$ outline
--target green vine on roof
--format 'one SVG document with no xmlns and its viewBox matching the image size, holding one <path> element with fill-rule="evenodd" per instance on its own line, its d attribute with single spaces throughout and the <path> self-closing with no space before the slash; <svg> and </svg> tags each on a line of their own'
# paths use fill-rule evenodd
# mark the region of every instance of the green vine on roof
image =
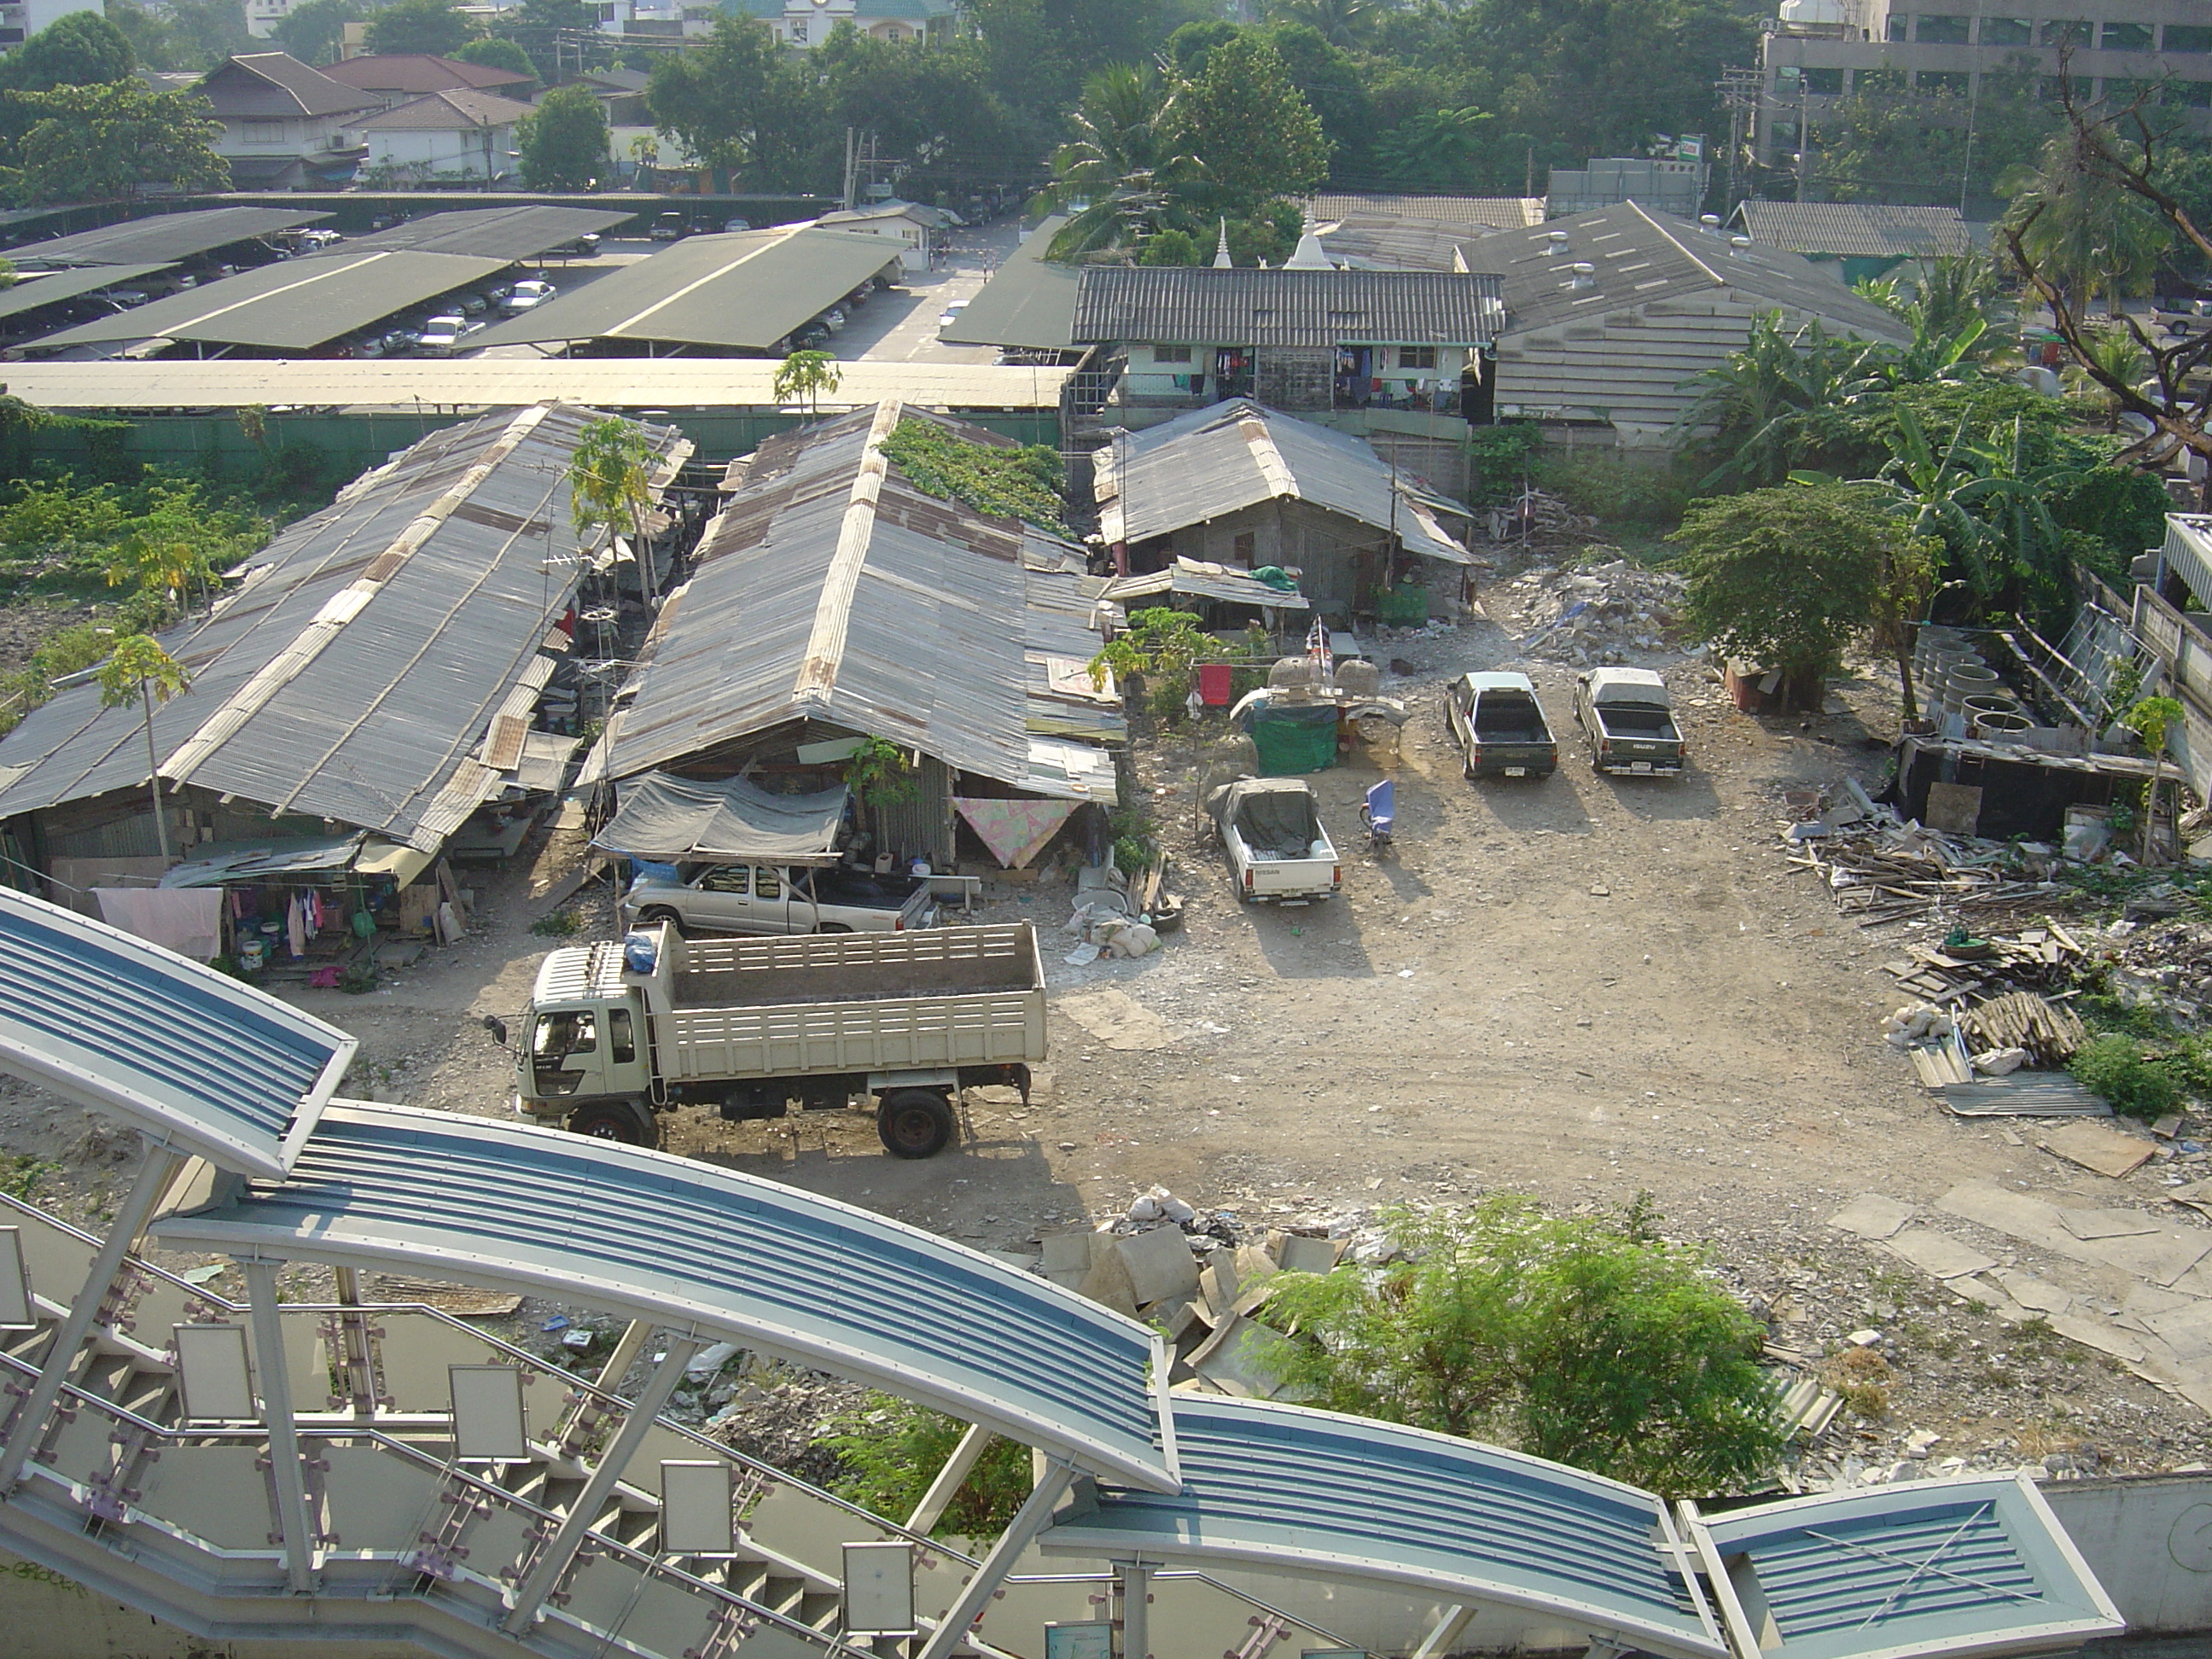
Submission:
<svg viewBox="0 0 2212 1659">
<path fill-rule="evenodd" d="M 1063 516 L 1063 469 L 1056 451 L 1042 445 L 1006 447 L 978 444 L 959 438 L 933 422 L 904 418 L 881 445 L 882 452 L 919 490 L 940 499 L 957 501 L 990 516 L 1018 520 L 1055 536 L 1073 539 Z"/>
</svg>

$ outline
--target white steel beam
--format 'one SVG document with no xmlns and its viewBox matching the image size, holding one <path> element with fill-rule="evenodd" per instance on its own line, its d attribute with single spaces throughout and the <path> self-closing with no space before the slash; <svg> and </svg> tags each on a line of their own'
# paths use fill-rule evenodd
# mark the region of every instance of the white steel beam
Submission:
<svg viewBox="0 0 2212 1659">
<path fill-rule="evenodd" d="M 1054 1509 L 1076 1476 L 1073 1466 L 1054 1458 L 1012 1522 L 981 1563 L 952 1606 L 945 1612 L 915 1659 L 948 1659 L 967 1638 L 1027 1546 L 1048 1522 Z"/>
<path fill-rule="evenodd" d="M 285 1554 L 288 1580 L 295 1594 L 311 1592 L 314 1581 L 314 1532 L 308 1509 L 277 1297 L 276 1275 L 282 1262 L 250 1258 L 240 1261 L 247 1282 L 263 1418 L 270 1434 L 270 1450 L 277 1500 L 276 1522 Z"/>
</svg>

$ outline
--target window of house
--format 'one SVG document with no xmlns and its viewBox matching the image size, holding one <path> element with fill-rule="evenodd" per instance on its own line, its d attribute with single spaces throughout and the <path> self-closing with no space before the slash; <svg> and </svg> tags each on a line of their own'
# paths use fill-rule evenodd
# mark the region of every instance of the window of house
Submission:
<svg viewBox="0 0 2212 1659">
<path fill-rule="evenodd" d="M 1980 24 L 1980 42 L 1985 46 L 2026 46 L 2033 44 L 2033 30 L 2032 19 L 2014 17 L 1984 17 Z"/>
<path fill-rule="evenodd" d="M 2152 50 L 2154 43 L 2154 27 L 2148 23 L 2106 21 L 2102 27 L 2098 46 L 2104 50 L 2144 52 Z"/>
<path fill-rule="evenodd" d="M 2212 26 L 2169 25 L 2164 29 L 2163 49 L 2169 53 L 2212 53 Z"/>
<path fill-rule="evenodd" d="M 1971 16 L 1958 15 L 1920 15 L 1917 19 L 1917 40 L 1923 44 L 1964 45 L 1970 41 Z"/>
<path fill-rule="evenodd" d="M 1433 346 L 1401 346 L 1398 353 L 1399 367 L 1403 369 L 1434 369 L 1437 366 L 1437 349 Z"/>
<path fill-rule="evenodd" d="M 1240 564 L 1249 568 L 1252 564 L 1256 550 L 1256 532 L 1238 532 L 1233 537 L 1233 557 Z"/>
<path fill-rule="evenodd" d="M 1969 90 L 1970 75 L 1964 71 L 1932 71 L 1923 70 L 1917 73 L 1915 79 L 1916 88 L 1922 92 L 1943 92 L 1964 94 Z"/>
<path fill-rule="evenodd" d="M 1910 20 L 1906 15 L 1893 11 L 1888 15 L 1887 27 L 1887 38 L 1892 42 L 1904 42 L 1909 39 L 1908 29 Z"/>
<path fill-rule="evenodd" d="M 2039 45 L 2048 47 L 2069 46 L 2087 46 L 2093 38 L 2093 26 L 2086 21 L 2047 20 L 2041 24 Z"/>
<path fill-rule="evenodd" d="M 1174 346 L 1156 345 L 1152 349 L 1153 362 L 1161 364 L 1189 364 L 1193 360 L 1193 349 L 1188 345 Z"/>
<path fill-rule="evenodd" d="M 286 123 L 281 120 L 247 120 L 243 123 L 243 138 L 248 143 L 279 143 L 284 141 Z"/>
<path fill-rule="evenodd" d="M 2201 109 L 2212 107 L 2212 81 L 2178 82 L 2167 83 L 2167 100 L 2179 106 Z"/>
<path fill-rule="evenodd" d="M 2142 100 L 2148 106 L 2158 103 L 2159 82 L 2147 79 L 2122 77 L 2106 77 L 2100 84 L 2100 96 L 2111 110 L 2124 110 Z"/>
<path fill-rule="evenodd" d="M 1801 71 L 1804 89 L 1813 95 L 1836 96 L 1843 94 L 1844 70 L 1840 68 L 1808 68 Z"/>
<path fill-rule="evenodd" d="M 796 43 L 805 43 L 809 38 L 808 30 L 809 20 L 804 17 L 795 17 L 789 20 L 791 39 Z"/>
</svg>

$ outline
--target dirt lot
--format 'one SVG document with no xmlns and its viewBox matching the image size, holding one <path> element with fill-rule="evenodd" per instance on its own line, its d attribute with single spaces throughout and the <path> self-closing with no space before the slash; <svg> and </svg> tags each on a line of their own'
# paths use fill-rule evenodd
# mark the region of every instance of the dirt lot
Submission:
<svg viewBox="0 0 2212 1659">
<path fill-rule="evenodd" d="M 1360 753 L 1314 781 L 1346 858 L 1344 896 L 1307 909 L 1247 909 L 1194 836 L 1197 779 L 1242 746 L 1216 732 L 1145 744 L 1140 764 L 1189 907 L 1184 929 L 1152 957 L 1067 967 L 1068 876 L 996 887 L 983 919 L 1030 919 L 1043 931 L 1054 1003 L 1051 1077 L 1031 1105 L 975 1103 L 968 1145 L 924 1164 L 890 1159 L 860 1113 L 732 1127 L 691 1115 L 672 1127 L 671 1149 L 806 1187 L 998 1250 L 1032 1249 L 1040 1231 L 1117 1212 L 1154 1182 L 1246 1224 L 1327 1224 L 1395 1200 L 1449 1201 L 1503 1188 L 1527 1191 L 1562 1209 L 1615 1207 L 1649 1190 L 1673 1234 L 1710 1243 L 1718 1270 L 1772 1319 L 1776 1342 L 1816 1368 L 1854 1332 L 1874 1333 L 1893 1371 L 1887 1417 L 1844 1419 L 1804 1466 L 1814 1482 L 1957 1456 L 1977 1467 L 2172 1468 L 2212 1455 L 2204 1414 L 2045 1328 L 2011 1326 L 1825 1220 L 1863 1192 L 1927 1206 L 1963 1180 L 2033 1191 L 2056 1202 L 2172 1211 L 2160 1162 L 2116 1182 L 2044 1154 L 2021 1125 L 1949 1119 L 1919 1091 L 1877 1027 L 1900 999 L 1878 969 L 1882 946 L 1838 921 L 1826 897 L 1777 848 L 1778 798 L 1784 788 L 1879 773 L 1895 713 L 1888 690 L 1871 678 L 1840 686 L 1825 717 L 1754 720 L 1729 708 L 1702 659 L 1665 658 L 1695 765 L 1679 781 L 1597 778 L 1568 716 L 1568 670 L 1534 669 L 1563 746 L 1562 769 L 1546 782 L 1464 782 L 1439 715 L 1442 684 L 1457 672 L 1516 664 L 1512 633 L 1485 617 L 1384 647 L 1417 672 L 1386 684 L 1413 709 L 1396 752 Z M 483 1014 L 514 1016 L 548 941 L 526 931 L 540 890 L 579 851 L 561 841 L 479 882 L 479 932 L 363 997 L 300 991 L 298 1001 L 364 1039 L 351 1092 L 465 1112 L 507 1110 L 507 1057 L 478 1027 Z M 82 1113 L 16 1093 L 0 1120 L 7 1149 L 60 1162 L 59 1182 L 89 1207 L 121 1166 Z M 1398 781 L 1398 845 L 1380 860 L 1358 849 L 1358 800 L 1385 770 Z M 605 897 L 586 902 L 596 929 L 611 925 Z"/>
</svg>

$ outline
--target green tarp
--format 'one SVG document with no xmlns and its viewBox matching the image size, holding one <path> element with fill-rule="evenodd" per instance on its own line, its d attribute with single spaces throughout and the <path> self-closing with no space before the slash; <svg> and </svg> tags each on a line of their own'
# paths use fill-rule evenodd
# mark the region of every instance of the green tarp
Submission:
<svg viewBox="0 0 2212 1659">
<path fill-rule="evenodd" d="M 1255 746 L 1259 774 L 1267 776 L 1294 775 L 1329 769 L 1336 762 L 1338 711 L 1332 703 L 1304 707 L 1276 707 L 1252 711 L 1248 731 Z"/>
</svg>

